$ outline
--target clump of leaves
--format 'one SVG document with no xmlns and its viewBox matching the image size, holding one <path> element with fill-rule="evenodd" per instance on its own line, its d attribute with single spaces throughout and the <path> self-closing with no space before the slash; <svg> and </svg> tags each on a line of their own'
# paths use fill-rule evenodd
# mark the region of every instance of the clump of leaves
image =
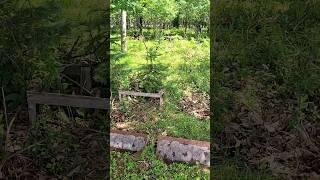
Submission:
<svg viewBox="0 0 320 180">
<path fill-rule="evenodd" d="M 46 57 L 48 58 L 45 58 L 37 64 L 37 69 L 35 72 L 35 77 L 39 83 L 40 89 L 43 90 L 47 90 L 51 88 L 56 87 L 58 86 L 60 81 L 59 74 L 60 64 L 56 59 L 51 57 Z"/>
<path fill-rule="evenodd" d="M 159 51 L 158 53 L 158 49 L 159 47 L 157 46 L 155 47 L 153 47 L 147 48 L 146 55 L 146 59 L 149 63 L 153 64 L 153 63 L 160 55 Z"/>
<path fill-rule="evenodd" d="M 23 3 L 18 0 L 11 1 L 5 1 L 0 4 L 0 55 L 2 57 L 0 64 L 0 82 L 7 92 L 18 94 L 19 96 L 23 97 L 33 75 L 36 70 L 47 69 L 49 74 L 42 74 L 47 79 L 40 79 L 44 82 L 49 83 L 43 86 L 50 87 L 54 82 L 50 77 L 55 69 L 51 69 L 51 64 L 46 65 L 50 61 L 49 59 L 54 52 L 52 47 L 59 43 L 61 36 L 69 32 L 67 24 L 61 21 L 58 16 L 60 9 L 55 1 L 46 1 L 38 5 L 34 5 L 33 3 Z M 6 46 L 1 46 L 3 44 Z"/>
<path fill-rule="evenodd" d="M 130 84 L 129 85 L 131 90 L 154 93 L 157 92 L 159 92 L 162 88 L 163 86 L 162 79 L 164 79 L 163 66 L 159 65 L 155 66 L 155 64 L 150 70 L 150 65 L 143 65 L 138 72 L 133 74 L 130 78 L 129 80 Z"/>
<path fill-rule="evenodd" d="M 65 174 L 70 168 L 70 159 L 66 158 L 72 156 L 77 152 L 78 145 L 74 143 L 75 138 L 64 129 L 55 127 L 50 124 L 50 119 L 54 119 L 54 112 L 51 111 L 49 107 L 45 106 L 45 107 L 41 109 L 41 114 L 38 121 L 34 122 L 32 126 L 27 141 L 27 145 L 34 145 L 28 151 L 33 157 L 37 157 L 36 159 L 40 165 L 46 169 L 50 174 L 56 175 L 61 174 Z"/>
<path fill-rule="evenodd" d="M 149 65 L 148 69 L 151 71 L 152 71 L 154 67 L 154 63 L 161 54 L 159 53 L 159 49 L 161 45 L 162 40 L 161 40 L 162 35 L 160 34 L 158 34 L 156 44 L 154 46 L 148 47 L 147 46 L 145 42 L 144 43 L 146 51 L 146 59 Z"/>
<path fill-rule="evenodd" d="M 161 90 L 162 84 L 161 77 L 162 77 L 160 72 L 154 71 L 148 72 L 150 71 L 141 71 L 139 72 L 134 74 L 130 79 L 130 87 L 132 90 L 146 92 L 157 92 Z"/>
</svg>

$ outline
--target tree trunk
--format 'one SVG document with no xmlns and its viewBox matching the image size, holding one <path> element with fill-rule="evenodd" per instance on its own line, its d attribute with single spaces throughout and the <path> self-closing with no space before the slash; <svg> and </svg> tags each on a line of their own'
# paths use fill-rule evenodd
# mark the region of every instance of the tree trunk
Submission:
<svg viewBox="0 0 320 180">
<path fill-rule="evenodd" d="M 139 19 L 139 25 L 140 35 L 142 35 L 143 27 L 143 19 L 141 16 Z"/>
<path fill-rule="evenodd" d="M 189 23 L 185 22 L 185 28 L 184 33 L 185 39 L 187 36 L 187 30 L 188 24 Z"/>
<path fill-rule="evenodd" d="M 129 32 L 130 31 L 131 21 L 132 20 L 128 19 L 127 24 L 127 31 Z"/>
<path fill-rule="evenodd" d="M 124 54 L 125 53 L 127 52 L 126 37 L 127 26 L 126 23 L 127 25 L 126 21 L 127 13 L 125 10 L 121 10 L 121 50 Z"/>
</svg>

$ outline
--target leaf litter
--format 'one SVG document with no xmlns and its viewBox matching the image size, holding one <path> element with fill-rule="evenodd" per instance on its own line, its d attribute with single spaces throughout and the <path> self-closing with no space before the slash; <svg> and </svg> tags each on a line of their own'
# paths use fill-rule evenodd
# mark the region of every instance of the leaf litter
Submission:
<svg viewBox="0 0 320 180">
<path fill-rule="evenodd" d="M 263 91 L 256 82 L 249 80 L 241 85 L 244 87 L 239 88 L 235 96 L 236 101 L 233 112 L 223 116 L 225 120 L 225 124 L 221 134 L 219 134 L 220 138 L 215 138 L 218 147 L 214 148 L 222 154 L 227 151 L 229 155 L 236 154 L 243 158 L 251 167 L 270 171 L 276 177 L 283 179 L 320 179 L 320 120 L 316 121 L 305 119 L 292 128 L 290 125 L 294 119 L 295 113 L 291 101 L 279 101 L 272 97 L 273 95 Z"/>
</svg>

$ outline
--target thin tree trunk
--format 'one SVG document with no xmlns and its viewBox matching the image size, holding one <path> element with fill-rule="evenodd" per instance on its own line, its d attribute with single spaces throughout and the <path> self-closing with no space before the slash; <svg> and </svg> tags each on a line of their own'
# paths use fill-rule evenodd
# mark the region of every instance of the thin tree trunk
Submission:
<svg viewBox="0 0 320 180">
<path fill-rule="evenodd" d="M 141 16 L 139 19 L 139 25 L 140 35 L 144 34 L 143 33 L 143 19 Z"/>
<path fill-rule="evenodd" d="M 121 10 L 121 50 L 124 54 L 125 53 L 127 52 L 126 37 L 127 25 L 126 21 L 127 13 L 125 10 Z"/>
<path fill-rule="evenodd" d="M 127 26 L 127 31 L 129 32 L 130 31 L 131 21 L 128 17 Z"/>
<path fill-rule="evenodd" d="M 185 23 L 185 28 L 184 33 L 186 39 L 187 36 L 187 29 L 188 25 L 186 21 Z"/>
</svg>

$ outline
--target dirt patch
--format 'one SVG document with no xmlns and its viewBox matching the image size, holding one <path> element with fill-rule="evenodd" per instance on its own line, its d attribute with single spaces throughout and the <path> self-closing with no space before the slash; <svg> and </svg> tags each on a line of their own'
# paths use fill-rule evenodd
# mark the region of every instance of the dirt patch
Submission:
<svg viewBox="0 0 320 180">
<path fill-rule="evenodd" d="M 135 120 L 140 122 L 144 122 L 151 121 L 152 116 L 151 118 L 150 114 L 154 113 L 159 112 L 159 101 L 158 99 L 146 98 L 140 98 L 130 97 L 128 96 L 123 98 L 121 102 L 120 102 L 118 97 L 114 98 L 112 102 L 112 108 L 110 116 L 112 122 L 116 123 L 117 129 L 128 129 L 125 127 L 129 127 L 130 122 L 125 122 L 125 120 Z"/>
<path fill-rule="evenodd" d="M 182 110 L 198 119 L 203 120 L 209 120 L 210 118 L 209 100 L 209 96 L 205 94 L 201 93 L 189 92 L 185 92 L 182 100 L 180 103 Z"/>
<path fill-rule="evenodd" d="M 119 122 L 123 122 L 125 119 L 125 117 L 123 113 L 122 112 L 121 113 L 119 109 L 120 103 L 118 98 L 114 98 L 111 103 L 112 108 L 110 112 L 110 117 L 112 121 Z"/>
</svg>

